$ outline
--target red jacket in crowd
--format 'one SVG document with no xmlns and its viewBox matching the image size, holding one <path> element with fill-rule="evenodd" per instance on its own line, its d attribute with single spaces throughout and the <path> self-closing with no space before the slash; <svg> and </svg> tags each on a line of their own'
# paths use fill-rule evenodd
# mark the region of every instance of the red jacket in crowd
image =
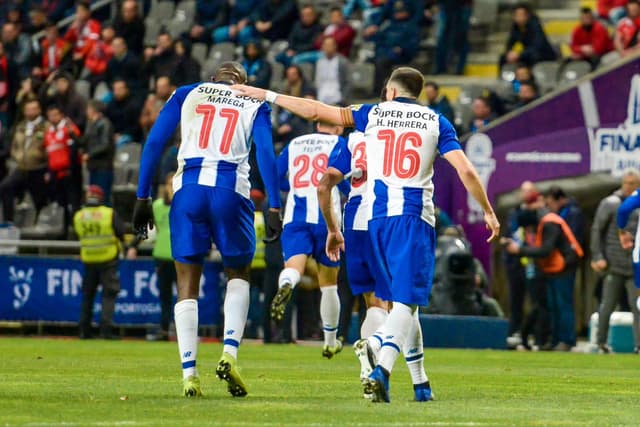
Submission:
<svg viewBox="0 0 640 427">
<path fill-rule="evenodd" d="M 42 73 L 45 78 L 53 71 L 59 68 L 63 58 L 68 53 L 70 46 L 68 42 L 61 38 L 56 39 L 55 43 L 51 44 L 47 38 L 44 38 L 41 43 L 41 48 L 42 54 L 41 65 Z"/>
<path fill-rule="evenodd" d="M 63 38 L 73 45 L 73 54 L 81 54 L 84 59 L 91 50 L 94 44 L 100 39 L 101 25 L 97 20 L 89 19 L 85 24 L 79 27 L 73 23 Z"/>
<path fill-rule="evenodd" d="M 623 50 L 633 46 L 637 42 L 637 38 L 640 27 L 640 18 L 636 18 L 636 21 L 628 17 L 625 17 L 619 21 L 615 31 L 616 33 L 616 37 L 621 41 Z"/>
<path fill-rule="evenodd" d="M 590 31 L 587 31 L 582 25 L 578 25 L 573 32 L 571 42 L 571 48 L 574 53 L 581 56 L 585 59 L 589 59 L 581 52 L 581 47 L 585 45 L 592 45 L 595 55 L 600 56 L 612 50 L 613 48 L 613 44 L 608 32 L 607 28 L 598 21 L 594 21 Z"/>
<path fill-rule="evenodd" d="M 348 58 L 352 47 L 353 41 L 356 35 L 355 30 L 347 23 L 345 22 L 339 25 L 335 25 L 331 24 L 326 27 L 324 31 L 315 41 L 314 46 L 316 50 L 320 50 L 322 43 L 327 36 L 336 39 L 337 49 L 339 53 Z"/>
<path fill-rule="evenodd" d="M 625 7 L 628 1 L 629 0 L 597 0 L 597 9 L 598 15 L 604 18 L 608 19 L 610 10 L 614 8 L 621 7 Z"/>
<path fill-rule="evenodd" d="M 58 179 L 63 177 L 69 175 L 72 164 L 72 153 L 71 146 L 74 140 L 78 138 L 81 134 L 79 128 L 66 118 L 60 121 L 57 126 L 50 124 L 45 133 L 44 143 L 47 153 L 49 170 Z"/>
<path fill-rule="evenodd" d="M 114 55 L 112 46 L 101 40 L 98 40 L 92 47 L 85 59 L 85 68 L 93 75 L 100 75 L 106 72 L 108 63 Z"/>
</svg>

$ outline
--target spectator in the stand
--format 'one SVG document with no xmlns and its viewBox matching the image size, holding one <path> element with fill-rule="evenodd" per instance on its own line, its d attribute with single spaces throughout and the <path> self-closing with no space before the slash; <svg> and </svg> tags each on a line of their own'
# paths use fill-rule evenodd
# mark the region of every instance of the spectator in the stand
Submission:
<svg viewBox="0 0 640 427">
<path fill-rule="evenodd" d="M 257 8 L 252 18 L 253 28 L 259 37 L 272 41 L 287 39 L 291 29 L 297 20 L 298 15 L 295 0 L 264 0 Z"/>
<path fill-rule="evenodd" d="M 90 1 L 86 0 L 79 0 L 76 6 L 76 17 L 75 19 L 65 34 L 64 38 L 73 45 L 73 51 L 72 58 L 74 62 L 75 71 L 74 75 L 77 76 L 81 70 L 87 56 L 96 42 L 100 39 L 101 25 L 97 20 L 91 18 Z"/>
<path fill-rule="evenodd" d="M 113 50 L 113 56 L 107 65 L 107 69 L 105 77 L 105 81 L 111 86 L 116 79 L 124 79 L 131 91 L 136 92 L 141 88 L 141 84 L 140 79 L 141 75 L 140 62 L 138 58 L 134 53 L 129 51 L 125 39 L 121 37 L 115 37 L 111 45 Z"/>
<path fill-rule="evenodd" d="M 529 104 L 534 101 L 538 98 L 538 88 L 535 82 L 530 80 L 521 82 L 520 83 L 520 88 L 518 94 L 518 100 L 515 105 L 515 109 L 521 108 Z"/>
<path fill-rule="evenodd" d="M 84 266 L 84 271 L 82 285 L 82 301 L 79 322 L 79 338 L 88 339 L 93 337 L 91 327 L 95 297 L 99 285 L 102 289 L 100 331 L 101 337 L 105 339 L 113 339 L 113 317 L 115 310 L 115 302 L 120 290 L 120 286 L 117 268 L 120 249 L 120 243 L 124 243 L 124 237 L 125 229 L 124 225 L 113 209 L 105 206 L 106 194 L 100 186 L 90 184 L 86 193 L 86 205 L 74 215 L 74 228 L 81 244 L 80 256 Z"/>
<path fill-rule="evenodd" d="M 345 18 L 350 19 L 355 9 L 358 8 L 361 10 L 364 23 L 364 27 L 368 27 L 378 21 L 378 17 L 381 15 L 385 0 L 347 0 L 342 10 Z"/>
<path fill-rule="evenodd" d="M 38 97 L 39 79 L 35 78 L 27 78 L 20 81 L 20 86 L 18 90 L 15 94 L 15 114 L 13 118 L 13 123 L 23 120 L 23 116 L 24 104 L 29 101 L 33 99 L 39 99 Z"/>
<path fill-rule="evenodd" d="M 326 37 L 322 44 L 322 53 L 316 64 L 315 75 L 315 84 L 317 91 L 317 99 L 323 103 L 335 105 L 339 104 L 344 105 L 349 98 L 349 61 L 337 51 L 337 42 L 332 37 Z"/>
<path fill-rule="evenodd" d="M 561 217 L 549 211 L 544 204 L 544 200 L 536 196 L 528 201 L 518 220 L 520 225 L 524 227 L 536 227 L 534 240 L 525 246 L 510 239 L 503 240 L 508 253 L 520 257 L 530 257 L 536 259 L 537 268 L 541 271 L 547 286 L 549 309 L 552 321 L 552 338 L 551 345 L 555 351 L 569 351 L 576 343 L 574 301 L 574 287 L 576 270 L 579 259 L 583 257 L 583 250 L 567 224 Z"/>
<path fill-rule="evenodd" d="M 584 247 L 585 243 L 585 221 L 584 214 L 574 198 L 568 196 L 562 187 L 553 184 L 546 192 L 545 197 L 546 204 L 549 210 L 557 214 L 562 217 L 571 229 L 579 243 Z"/>
<path fill-rule="evenodd" d="M 480 131 L 493 120 L 497 117 L 496 116 L 491 107 L 490 100 L 483 97 L 479 97 L 474 99 L 471 107 L 473 116 L 468 126 L 469 131 L 473 133 Z"/>
<path fill-rule="evenodd" d="M 44 9 L 49 21 L 53 22 L 57 22 L 61 20 L 66 16 L 68 12 L 73 6 L 73 0 L 42 0 L 39 5 Z"/>
<path fill-rule="evenodd" d="M 254 32 L 251 20 L 251 16 L 255 11 L 256 5 L 254 0 L 234 0 L 228 7 L 228 19 L 226 23 L 214 30 L 212 36 L 214 43 L 218 43 L 222 42 L 231 41 L 244 45 L 254 37 Z"/>
<path fill-rule="evenodd" d="M 39 62 L 40 66 L 33 69 L 32 74 L 43 79 L 45 79 L 54 71 L 65 67 L 66 63 L 70 58 L 69 54 L 71 50 L 71 46 L 64 38 L 60 37 L 57 25 L 56 23 L 48 23 L 45 30 L 45 35 L 40 44 L 41 58 Z"/>
<path fill-rule="evenodd" d="M 615 50 L 622 56 L 626 56 L 635 51 L 638 47 L 638 35 L 640 28 L 640 0 L 629 0 L 626 6 L 626 16 L 618 22 L 614 33 L 613 42 Z"/>
<path fill-rule="evenodd" d="M 44 139 L 47 123 L 42 116 L 40 104 L 36 98 L 24 103 L 24 119 L 15 125 L 11 134 L 11 159 L 16 164 L 16 168 L 0 182 L 0 194 L 3 206 L 3 217 L 5 221 L 14 221 L 14 203 L 17 195 L 24 191 L 28 191 L 32 196 L 37 212 L 47 203 L 47 192 L 44 178 L 47 169 L 47 156 L 44 144 Z"/>
<path fill-rule="evenodd" d="M 416 55 L 419 47 L 420 31 L 418 27 L 414 22 L 405 1 L 400 0 L 393 2 L 393 17 L 389 20 L 387 25 L 382 27 L 379 31 L 375 31 L 371 37 L 375 44 L 375 75 L 374 92 L 379 93 L 383 87 L 385 79 L 389 76 L 392 68 L 397 65 L 408 64 Z"/>
<path fill-rule="evenodd" d="M 350 58 L 351 50 L 356 33 L 354 29 L 345 19 L 342 13 L 342 9 L 335 6 L 331 8 L 329 18 L 329 23 L 320 36 L 316 40 L 313 47 L 317 50 L 321 50 L 323 39 L 330 37 L 334 39 L 337 44 L 337 51 L 346 58 Z"/>
<path fill-rule="evenodd" d="M 174 49 L 177 59 L 175 74 L 175 85 L 180 86 L 195 83 L 201 81 L 201 64 L 191 56 L 192 48 L 191 41 L 185 38 L 180 38 L 174 44 Z"/>
<path fill-rule="evenodd" d="M 175 87 L 169 77 L 165 76 L 161 76 L 156 81 L 155 93 L 149 95 L 144 103 L 139 122 L 143 132 L 143 139 L 145 139 L 148 132 L 155 121 L 160 111 L 175 89 Z"/>
<path fill-rule="evenodd" d="M 628 1 L 629 0 L 597 0 L 597 9 L 599 17 L 604 20 L 616 25 L 620 19 L 624 17 L 626 12 L 625 7 Z"/>
<path fill-rule="evenodd" d="M 623 249 L 619 240 L 616 219 L 618 209 L 624 200 L 633 194 L 640 186 L 640 173 L 635 169 L 627 169 L 622 173 L 621 187 L 611 195 L 601 201 L 596 211 L 591 230 L 591 268 L 597 273 L 605 275 L 602 291 L 602 299 L 599 311 L 597 344 L 601 353 L 608 353 L 612 351 L 607 344 L 610 316 L 615 309 L 622 295 L 626 290 L 629 303 L 633 308 L 634 304 L 635 289 L 631 249 Z M 638 331 L 634 330 L 637 338 Z M 636 317 L 634 324 L 638 322 Z M 640 345 L 637 341 L 635 345 Z"/>
<path fill-rule="evenodd" d="M 395 11 L 398 7 L 397 1 L 402 1 L 402 7 L 406 9 L 409 15 L 409 21 L 414 25 L 416 25 L 419 29 L 423 21 L 425 6 L 424 0 L 402 0 L 390 1 L 385 0 L 381 1 L 382 7 L 380 14 L 375 15 L 372 19 L 372 25 L 365 27 L 365 32 L 377 32 L 385 23 L 385 21 L 394 20 Z"/>
<path fill-rule="evenodd" d="M 439 18 L 439 23 L 437 39 L 435 74 L 447 73 L 451 53 L 456 54 L 458 60 L 455 71 L 459 75 L 464 74 L 464 70 L 469 49 L 468 32 L 472 9 L 472 0 L 438 0 Z"/>
<path fill-rule="evenodd" d="M 144 46 L 145 26 L 143 18 L 140 13 L 138 3 L 134 0 L 125 0 L 121 6 L 120 12 L 114 21 L 113 26 L 117 36 L 121 37 L 125 40 L 129 50 L 138 56 L 143 53 Z"/>
<path fill-rule="evenodd" d="M 48 24 L 47 16 L 45 10 L 40 7 L 36 6 L 29 11 L 29 22 L 23 28 L 23 32 L 31 36 L 35 35 L 35 34 L 45 30 Z"/>
<path fill-rule="evenodd" d="M 49 77 L 40 90 L 40 98 L 45 108 L 52 104 L 58 105 L 62 110 L 81 130 L 84 129 L 86 122 L 86 100 L 76 92 L 73 78 L 69 73 L 63 72 L 54 72 Z"/>
<path fill-rule="evenodd" d="M 113 126 L 109 120 L 104 114 L 104 105 L 98 101 L 92 100 L 88 103 L 86 112 L 88 121 L 87 127 L 82 139 L 82 144 L 84 148 L 83 161 L 86 165 L 89 173 L 89 184 L 98 186 L 103 189 L 105 203 L 110 207 L 110 200 L 113 181 L 113 161 L 115 153 L 114 135 Z"/>
<path fill-rule="evenodd" d="M 292 64 L 296 64 L 308 62 L 315 62 L 318 58 L 320 54 L 314 47 L 314 42 L 318 36 L 322 33 L 323 29 L 319 22 L 318 14 L 312 5 L 305 5 L 300 10 L 300 15 L 299 20 L 294 23 L 288 38 L 288 48 L 283 52 L 276 56 L 276 60 L 281 63 L 286 67 Z"/>
<path fill-rule="evenodd" d="M 274 127 L 274 141 L 286 144 L 294 138 L 303 134 L 311 132 L 313 127 L 311 123 L 291 113 L 284 109 L 278 109 L 276 117 L 276 124 Z M 316 95 L 315 88 L 307 82 L 298 66 L 294 65 L 288 67 L 285 74 L 286 84 L 283 93 L 293 96 L 315 99 Z"/>
<path fill-rule="evenodd" d="M 606 27 L 597 20 L 595 18 L 591 9 L 587 7 L 581 9 L 580 19 L 580 23 L 573 31 L 571 41 L 571 60 L 585 60 L 591 63 L 593 68 L 597 66 L 602 56 L 613 49 L 613 44 Z"/>
<path fill-rule="evenodd" d="M 78 159 L 73 156 L 77 153 L 75 145 L 81 135 L 77 126 L 65 116 L 61 109 L 56 105 L 50 105 L 47 109 L 47 116 L 48 124 L 44 139 L 44 143 L 47 154 L 48 168 L 45 178 L 49 184 L 52 198 L 64 209 L 64 225 L 65 235 L 70 223 L 72 214 L 80 207 L 80 195 L 76 193 L 76 186 L 71 183 L 73 164 Z"/>
<path fill-rule="evenodd" d="M 93 91 L 99 82 L 104 81 L 108 64 L 113 56 L 113 51 L 112 44 L 115 34 L 113 27 L 109 26 L 104 26 L 101 32 L 101 39 L 95 42 L 87 55 L 85 59 L 84 68 L 81 74 L 81 79 L 89 81 Z"/>
<path fill-rule="evenodd" d="M 243 53 L 243 59 L 242 64 L 247 73 L 248 80 L 248 84 L 257 87 L 268 89 L 272 75 L 272 71 L 271 64 L 265 60 L 261 44 L 256 41 L 250 41 L 244 46 Z"/>
<path fill-rule="evenodd" d="M 157 43 L 155 49 L 150 47 L 145 49 L 144 54 L 144 75 L 148 77 L 157 78 L 160 76 L 171 76 L 174 80 L 177 64 L 179 59 L 175 53 L 173 45 L 173 39 L 169 33 L 164 32 L 157 35 Z"/>
<path fill-rule="evenodd" d="M 452 123 L 454 123 L 455 116 L 454 111 L 448 98 L 446 95 L 441 95 L 438 84 L 433 81 L 427 81 L 425 85 L 426 105 L 437 113 L 440 114 Z"/>
<path fill-rule="evenodd" d="M 538 17 L 532 13 L 528 5 L 524 4 L 519 4 L 514 7 L 513 14 L 513 22 L 506 47 L 506 53 L 501 56 L 500 61 L 500 67 L 506 63 L 514 64 L 519 62 L 523 62 L 530 66 L 542 61 L 553 61 L 557 59 L 557 54 L 548 40 Z"/>
<path fill-rule="evenodd" d="M 113 126 L 116 147 L 134 141 L 140 141 L 141 135 L 141 131 L 139 127 L 138 116 L 141 106 L 139 100 L 130 91 L 125 80 L 115 80 L 112 85 L 113 95 L 112 101 L 108 103 L 105 113 L 106 117 L 110 120 Z"/>
<path fill-rule="evenodd" d="M 516 67 L 514 80 L 512 81 L 513 97 L 512 101 L 518 100 L 517 99 L 520 89 L 522 82 L 534 81 L 534 77 L 530 66 L 524 63 L 517 63 Z"/>
<path fill-rule="evenodd" d="M 189 32 L 190 40 L 210 44 L 214 33 L 217 29 L 225 25 L 229 11 L 227 0 L 196 0 L 196 6 L 195 23 Z"/>
<path fill-rule="evenodd" d="M 19 25 L 11 22 L 7 22 L 2 27 L 2 31 L 1 36 L 5 51 L 8 57 L 10 57 L 16 65 L 18 73 L 21 79 L 31 74 L 32 62 L 32 46 L 30 38 L 28 35 L 21 33 Z"/>
<path fill-rule="evenodd" d="M 14 98 L 18 90 L 19 79 L 17 69 L 15 64 L 12 60 L 6 53 L 4 49 L 4 45 L 0 40 L 0 124 L 4 127 L 9 128 L 9 123 L 11 122 L 14 111 L 13 111 L 15 103 Z"/>
</svg>

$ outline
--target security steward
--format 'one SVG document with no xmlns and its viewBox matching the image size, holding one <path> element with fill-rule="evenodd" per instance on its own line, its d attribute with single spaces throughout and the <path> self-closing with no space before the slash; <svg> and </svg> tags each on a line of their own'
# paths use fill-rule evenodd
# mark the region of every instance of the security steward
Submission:
<svg viewBox="0 0 640 427">
<path fill-rule="evenodd" d="M 125 227 L 112 208 L 104 206 L 104 191 L 98 185 L 90 185 L 86 192 L 86 205 L 74 215 L 73 223 L 75 231 L 79 238 L 81 246 L 80 254 L 84 267 L 84 272 L 82 288 L 83 297 L 79 322 L 79 335 L 81 339 L 92 338 L 91 328 L 94 301 L 98 286 L 102 285 L 102 309 L 100 325 L 100 334 L 103 339 L 113 339 L 112 325 L 115 308 L 115 302 L 120 290 L 118 271 L 118 258 L 120 250 L 120 242 L 123 242 Z"/>
</svg>

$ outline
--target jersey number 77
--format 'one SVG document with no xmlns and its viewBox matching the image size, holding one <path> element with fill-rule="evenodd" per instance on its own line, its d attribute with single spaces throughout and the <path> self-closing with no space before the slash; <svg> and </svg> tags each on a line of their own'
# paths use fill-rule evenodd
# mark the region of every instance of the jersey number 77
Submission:
<svg viewBox="0 0 640 427">
<path fill-rule="evenodd" d="M 239 117 L 239 111 L 234 109 L 222 108 L 217 115 L 221 118 L 226 119 L 226 123 L 219 149 L 221 154 L 228 154 L 230 150 L 231 145 Z M 216 106 L 209 104 L 201 104 L 196 106 L 196 114 L 203 114 L 203 119 L 199 139 L 199 148 L 204 149 L 208 147 L 211 132 L 216 112 Z"/>
</svg>

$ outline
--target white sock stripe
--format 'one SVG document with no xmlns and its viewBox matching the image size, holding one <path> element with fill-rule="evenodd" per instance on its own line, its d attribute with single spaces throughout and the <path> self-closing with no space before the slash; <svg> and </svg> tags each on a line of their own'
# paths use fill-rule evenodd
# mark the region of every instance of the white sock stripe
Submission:
<svg viewBox="0 0 640 427">
<path fill-rule="evenodd" d="M 279 287 L 282 287 L 286 283 L 290 283 L 292 287 L 296 288 L 294 287 L 301 281 L 301 276 L 299 272 L 295 269 L 287 267 L 282 270 L 279 276 L 278 283 Z"/>
</svg>

